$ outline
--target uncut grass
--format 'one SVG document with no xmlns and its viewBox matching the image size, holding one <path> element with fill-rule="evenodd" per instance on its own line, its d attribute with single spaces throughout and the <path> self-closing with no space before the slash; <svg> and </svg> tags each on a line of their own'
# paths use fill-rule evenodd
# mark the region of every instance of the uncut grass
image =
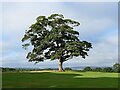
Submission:
<svg viewBox="0 0 120 90">
<path fill-rule="evenodd" d="M 4 88 L 117 88 L 118 86 L 118 74 L 116 73 L 109 73 L 93 72 L 43 72 L 35 73 L 31 73 L 25 72 L 27 73 L 22 73 L 16 72 L 18 73 L 3 73 L 2 80 L 3 89 Z"/>
</svg>

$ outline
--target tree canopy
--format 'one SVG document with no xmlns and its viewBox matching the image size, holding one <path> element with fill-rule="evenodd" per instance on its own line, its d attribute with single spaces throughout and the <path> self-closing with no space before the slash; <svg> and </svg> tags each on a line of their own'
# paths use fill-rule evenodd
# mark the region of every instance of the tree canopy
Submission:
<svg viewBox="0 0 120 90">
<path fill-rule="evenodd" d="M 47 59 L 54 60 L 58 59 L 61 62 L 63 62 L 72 58 L 74 57 L 72 56 L 82 56 L 82 58 L 86 58 L 84 57 L 88 56 L 87 51 L 89 51 L 90 48 L 92 48 L 92 46 L 90 42 L 85 41 L 81 41 L 79 38 L 79 32 L 75 30 L 74 31 L 74 27 L 79 26 L 80 24 L 79 22 L 69 19 L 63 18 L 65 17 L 61 14 L 53 14 L 48 17 L 44 16 L 40 16 L 36 18 L 36 22 L 30 26 L 28 30 L 27 29 L 23 38 L 22 37 L 22 42 L 26 41 L 28 41 L 23 44 L 24 49 L 31 45 L 33 46 L 32 51 L 28 53 L 27 58 L 28 60 L 32 62 L 33 61 L 37 63 L 41 61 L 43 61 Z"/>
<path fill-rule="evenodd" d="M 113 66 L 113 68 L 116 72 L 120 72 L 120 63 L 115 63 Z"/>
</svg>

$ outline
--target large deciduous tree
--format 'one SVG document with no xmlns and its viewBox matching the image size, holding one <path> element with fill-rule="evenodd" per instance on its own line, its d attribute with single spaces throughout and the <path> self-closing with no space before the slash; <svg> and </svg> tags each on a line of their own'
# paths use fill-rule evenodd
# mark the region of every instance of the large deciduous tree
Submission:
<svg viewBox="0 0 120 90">
<path fill-rule="evenodd" d="M 36 63 L 43 61 L 47 59 L 54 60 L 58 60 L 59 62 L 59 71 L 63 71 L 62 65 L 64 61 L 66 61 L 73 58 L 73 56 L 82 56 L 82 58 L 86 58 L 84 57 L 88 56 L 87 51 L 89 51 L 90 47 L 91 49 L 92 47 L 91 43 L 87 42 L 88 41 L 83 41 L 79 40 L 79 32 L 75 31 L 74 28 L 75 27 L 80 25 L 80 23 L 76 21 L 70 19 L 66 19 L 60 14 L 53 14 L 48 17 L 44 16 L 40 16 L 36 18 L 36 22 L 30 26 L 28 30 L 27 29 L 23 38 L 22 37 L 22 42 L 27 41 L 23 45 L 24 48 L 28 48 L 27 47 L 32 45 L 33 47 L 31 52 L 29 52 L 26 58 L 31 62 L 33 61 Z"/>
</svg>

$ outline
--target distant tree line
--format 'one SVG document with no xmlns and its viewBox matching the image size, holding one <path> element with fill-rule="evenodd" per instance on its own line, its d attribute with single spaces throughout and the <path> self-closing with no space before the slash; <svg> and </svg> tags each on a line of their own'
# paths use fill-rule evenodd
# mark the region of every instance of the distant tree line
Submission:
<svg viewBox="0 0 120 90">
<path fill-rule="evenodd" d="M 99 67 L 93 69 L 90 67 L 86 67 L 82 70 L 85 71 L 89 71 L 102 72 L 116 72 L 111 68 L 113 67 L 107 67 L 103 68 Z"/>
<path fill-rule="evenodd" d="M 15 71 L 19 71 L 17 69 L 13 68 L 1 68 L 2 72 L 8 72 L 8 71 L 12 72 Z"/>
<path fill-rule="evenodd" d="M 89 67 L 86 67 L 82 70 L 74 70 L 77 71 L 84 71 L 82 72 L 88 71 L 101 72 L 116 72 L 120 73 L 120 63 L 117 63 L 115 64 L 111 67 L 106 67 L 102 68 L 100 67 L 92 68 L 88 66 Z M 14 72 L 27 71 L 33 71 L 46 70 L 58 70 L 56 68 L 52 69 L 53 68 L 39 69 L 31 69 L 17 68 L 0 68 L 1 71 L 2 69 L 2 72 Z M 66 67 L 65 70 L 67 71 L 72 70 L 72 68 Z"/>
<path fill-rule="evenodd" d="M 116 72 L 120 73 L 120 63 L 116 63 L 112 66 L 114 67 L 106 67 L 102 68 L 100 67 L 92 68 L 88 66 L 89 67 L 86 67 L 82 70 L 79 71 L 89 71 L 102 72 Z M 67 68 L 64 69 L 66 70 L 72 70 L 72 69 L 67 67 Z"/>
<path fill-rule="evenodd" d="M 36 71 L 40 69 L 32 69 L 20 68 L 1 68 L 2 72 L 14 72 L 27 71 L 34 71 L 35 70 Z"/>
<path fill-rule="evenodd" d="M 47 68 L 43 69 L 35 68 L 7 68 L 9 67 L 5 68 L 1 68 L 0 66 L 0 71 L 5 72 L 16 72 L 29 71 L 36 71 L 49 70 L 57 70 L 57 68 Z"/>
</svg>

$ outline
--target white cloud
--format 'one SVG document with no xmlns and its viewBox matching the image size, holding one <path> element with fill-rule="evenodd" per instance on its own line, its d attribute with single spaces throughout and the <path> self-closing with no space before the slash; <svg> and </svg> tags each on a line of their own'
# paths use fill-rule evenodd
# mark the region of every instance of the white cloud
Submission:
<svg viewBox="0 0 120 90">
<path fill-rule="evenodd" d="M 8 32 L 9 33 L 17 33 L 24 32 L 31 24 L 35 22 L 36 17 L 38 17 L 40 15 L 47 15 L 47 16 L 53 13 L 57 13 L 58 11 L 58 14 L 60 10 L 61 12 L 60 7 L 61 7 L 63 6 L 59 3 L 4 3 L 3 6 L 3 17 L 4 15 L 3 19 L 4 19 L 3 25 L 6 33 Z M 7 24 L 7 28 L 6 26 Z M 56 8 L 57 7 L 59 8 Z M 47 11 L 49 12 L 46 12 Z"/>
<path fill-rule="evenodd" d="M 79 29 L 81 34 L 82 34 L 83 37 L 86 36 L 90 35 L 91 36 L 105 31 L 106 29 L 108 31 L 107 27 L 108 29 L 108 27 L 113 25 L 113 24 L 112 20 L 111 20 L 107 18 L 101 18 L 103 19 L 99 18 L 90 18 L 86 17 L 88 18 L 82 18 L 81 21 L 81 25 Z"/>
<path fill-rule="evenodd" d="M 102 17 L 102 13 L 103 15 L 107 9 L 103 10 L 102 6 L 100 8 L 100 5 L 105 5 L 105 4 L 97 4 L 99 6 L 95 6 L 95 3 L 92 4 L 88 3 L 83 3 L 83 5 L 93 5 L 92 7 L 82 6 L 82 8 L 79 8 L 79 5 L 82 5 L 82 3 L 77 3 L 77 4 L 78 8 L 73 8 L 66 4 L 60 3 L 11 3 L 6 3 L 4 4 L 3 5 L 3 16 L 4 21 L 3 24 L 5 32 L 6 33 L 16 33 L 17 36 L 18 32 L 20 33 L 22 33 L 33 23 L 34 23 L 36 17 L 40 15 L 47 15 L 47 16 L 53 13 L 62 13 L 65 17 L 77 20 L 78 21 L 81 23 L 80 27 L 77 28 L 79 29 L 83 36 L 88 35 L 99 33 L 105 30 L 107 30 L 106 28 L 109 26 L 113 26 L 117 25 L 117 19 L 118 18 L 113 17 L 113 18 L 106 16 L 107 17 Z M 93 9 L 93 11 L 88 13 L 88 10 L 85 10 L 86 8 Z M 95 11 L 100 10 L 102 9 L 101 13 L 99 14 L 95 13 Z M 76 3 L 72 5 L 76 6 Z M 111 12 L 107 14 L 110 14 L 111 15 L 112 14 Z M 99 15 L 101 15 L 100 17 L 96 17 Z M 116 12 L 116 17 L 117 17 L 117 13 Z M 77 9 L 77 13 L 76 11 L 75 9 Z M 95 14 L 97 15 L 95 18 Z M 110 4 L 106 4 L 107 5 L 109 5 Z M 92 16 L 90 16 L 90 15 L 94 15 Z M 7 28 L 6 26 L 7 24 Z M 94 8 L 97 8 L 95 9 Z"/>
</svg>

